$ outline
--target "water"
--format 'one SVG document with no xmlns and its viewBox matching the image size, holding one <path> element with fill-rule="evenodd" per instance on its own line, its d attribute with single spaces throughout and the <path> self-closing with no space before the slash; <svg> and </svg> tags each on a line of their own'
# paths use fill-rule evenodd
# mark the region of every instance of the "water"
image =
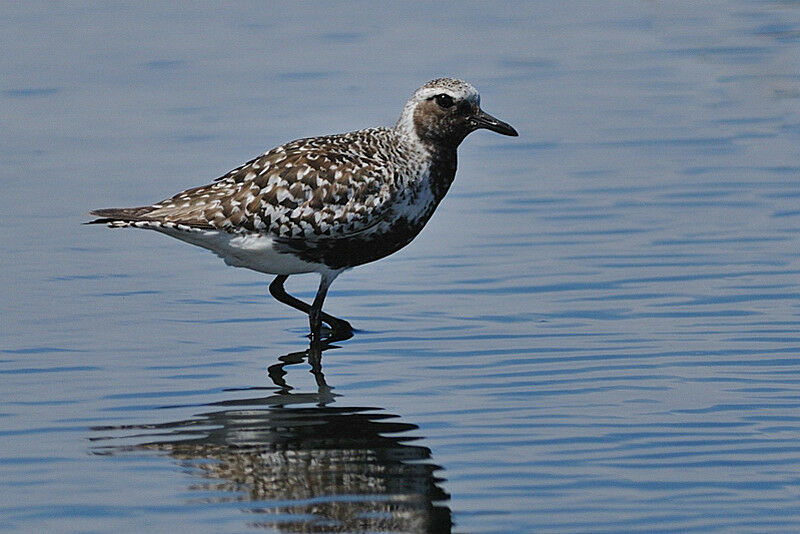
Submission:
<svg viewBox="0 0 800 534">
<path fill-rule="evenodd" d="M 788 2 L 543 4 L 506 4 L 327 5 L 145 6 L 4 6 L 1 19 L 0 238 L 2 242 L 0 300 L 0 529 L 15 531 L 446 531 L 463 532 L 790 532 L 800 530 L 800 261 L 798 255 L 800 150 L 800 3 Z M 361 331 L 309 363 L 304 317 L 267 297 L 267 277 L 223 265 L 215 256 L 152 233 L 80 226 L 90 208 L 150 203 L 189 186 L 201 185 L 267 148 L 297 137 L 392 123 L 417 85 L 442 74 L 462 76 L 482 90 L 484 108 L 521 131 L 516 140 L 480 131 L 461 146 L 458 180 L 430 223 L 415 243 L 392 257 L 345 274 L 335 282 L 326 307 Z M 288 289 L 310 299 L 317 280 L 309 276 L 289 278 Z"/>
</svg>

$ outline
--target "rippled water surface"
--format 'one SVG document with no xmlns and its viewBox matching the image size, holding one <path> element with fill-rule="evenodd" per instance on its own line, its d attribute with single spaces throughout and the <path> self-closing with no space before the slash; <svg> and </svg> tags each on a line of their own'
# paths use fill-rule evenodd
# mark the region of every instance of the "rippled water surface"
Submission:
<svg viewBox="0 0 800 534">
<path fill-rule="evenodd" d="M 242 4 L 216 9 L 208 5 L 7 5 L 0 20 L 0 241 L 0 385 L 0 530 L 30 531 L 357 532 L 795 532 L 800 530 L 800 56 L 800 3 L 788 2 L 649 2 L 477 4 Z M 148 204 L 190 186 L 201 185 L 266 149 L 294 138 L 393 123 L 414 88 L 437 75 L 462 76 L 481 89 L 484 108 L 519 129 L 519 139 L 478 131 L 461 146 L 458 179 L 422 235 L 399 254 L 340 276 L 328 297 L 327 310 L 350 320 L 360 332 L 320 353 L 308 352 L 304 316 L 267 297 L 268 277 L 225 265 L 209 253 L 149 232 L 81 226 L 90 208 Z M 286 287 L 304 298 L 314 297 L 315 276 L 291 277 Z"/>
</svg>

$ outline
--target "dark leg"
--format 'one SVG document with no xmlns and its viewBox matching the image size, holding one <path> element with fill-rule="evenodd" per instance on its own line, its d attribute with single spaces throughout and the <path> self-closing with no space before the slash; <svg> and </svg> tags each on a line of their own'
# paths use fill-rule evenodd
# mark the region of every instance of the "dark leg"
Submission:
<svg viewBox="0 0 800 534">
<path fill-rule="evenodd" d="M 329 286 L 333 279 L 327 279 L 323 276 L 317 295 L 314 300 L 315 305 L 320 297 L 320 290 L 322 293 L 317 312 L 318 316 L 317 321 L 325 322 L 338 334 L 351 334 L 353 329 L 349 322 L 335 317 L 321 311 L 322 303 L 323 302 Z M 309 315 L 311 321 L 311 316 L 312 306 L 288 294 L 283 286 L 289 275 L 278 275 L 269 286 L 270 294 L 277 300 Z M 312 335 L 314 333 L 312 324 Z"/>
<path fill-rule="evenodd" d="M 317 293 L 308 313 L 311 333 L 311 338 L 312 346 L 321 339 L 322 307 L 330 284 L 334 278 L 326 277 L 323 273 Z"/>
</svg>

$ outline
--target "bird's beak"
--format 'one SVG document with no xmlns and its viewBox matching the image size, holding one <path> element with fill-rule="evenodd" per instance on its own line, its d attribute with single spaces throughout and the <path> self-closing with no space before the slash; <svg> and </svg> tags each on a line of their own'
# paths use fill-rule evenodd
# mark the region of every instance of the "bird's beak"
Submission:
<svg viewBox="0 0 800 534">
<path fill-rule="evenodd" d="M 470 118 L 470 121 L 475 128 L 476 129 L 485 128 L 507 136 L 519 136 L 518 132 L 509 124 L 499 120 L 492 116 L 486 113 L 482 110 L 478 109 L 477 113 Z"/>
</svg>

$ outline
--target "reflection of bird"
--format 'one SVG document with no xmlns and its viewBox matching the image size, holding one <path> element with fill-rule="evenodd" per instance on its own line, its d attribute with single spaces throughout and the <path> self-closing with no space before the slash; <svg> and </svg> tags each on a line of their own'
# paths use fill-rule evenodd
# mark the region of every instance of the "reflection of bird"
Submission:
<svg viewBox="0 0 800 534">
<path fill-rule="evenodd" d="M 235 492 L 235 496 L 220 497 L 220 502 L 233 499 L 259 501 L 250 511 L 255 512 L 254 523 L 287 532 L 451 532 L 450 509 L 439 503 L 449 498 L 439 485 L 442 479 L 435 475 L 441 468 L 431 463 L 431 452 L 428 448 L 409 444 L 415 438 L 407 435 L 416 425 L 391 421 L 396 417 L 373 408 L 359 407 L 306 406 L 319 400 L 330 403 L 332 396 L 321 391 L 317 400 L 314 394 L 290 394 L 285 392 L 271 397 L 219 402 L 209 406 L 226 406 L 223 410 L 199 414 L 187 420 L 151 425 L 93 428 L 97 431 L 134 432 L 139 444 L 132 447 L 111 447 L 94 449 L 99 454 L 118 454 L 125 451 L 146 449 L 164 451 L 204 476 L 206 482 L 191 485 L 196 489 L 215 492 Z M 93 441 L 110 439 L 106 435 Z"/>
<path fill-rule="evenodd" d="M 351 332 L 350 323 L 322 312 L 322 305 L 329 286 L 343 270 L 387 256 L 408 244 L 422 229 L 449 188 L 456 171 L 456 148 L 470 132 L 483 127 L 505 135 L 518 135 L 511 126 L 481 111 L 479 94 L 468 82 L 444 77 L 427 83 L 413 94 L 394 128 L 373 128 L 344 134 L 298 140 L 279 146 L 229 172 L 210 185 L 189 189 L 159 203 L 144 207 L 99 209 L 91 213 L 99 217 L 91 223 L 106 223 L 112 227 L 135 227 L 152 229 L 215 252 L 230 265 L 278 275 L 270 285 L 270 293 L 280 301 L 309 314 L 312 339 L 319 339 L 322 321 L 338 332 Z M 312 306 L 295 298 L 284 291 L 284 281 L 291 274 L 318 272 L 322 278 Z"/>
</svg>

